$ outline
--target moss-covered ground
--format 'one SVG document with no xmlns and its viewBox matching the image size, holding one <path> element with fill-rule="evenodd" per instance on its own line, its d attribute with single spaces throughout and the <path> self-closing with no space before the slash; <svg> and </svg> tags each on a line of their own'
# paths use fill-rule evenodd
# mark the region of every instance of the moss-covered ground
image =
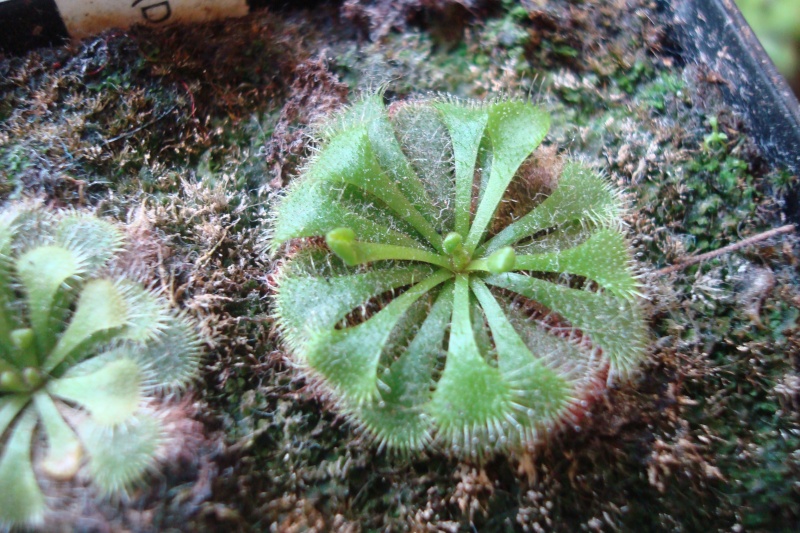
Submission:
<svg viewBox="0 0 800 533">
<path fill-rule="evenodd" d="M 205 427 L 200 448 L 132 494 L 128 503 L 80 504 L 57 519 L 78 529 L 313 531 L 791 531 L 800 525 L 800 343 L 798 339 L 800 242 L 791 234 L 667 275 L 657 269 L 783 224 L 782 198 L 796 178 L 764 161 L 740 116 L 723 102 L 718 77 L 684 58 L 662 4 L 646 0 L 575 2 L 547 0 L 518 5 L 507 2 L 353 2 L 255 13 L 244 19 L 166 30 L 113 31 L 71 46 L 0 59 L 0 193 L 4 202 L 33 196 L 55 207 L 86 207 L 130 225 L 154 282 L 200 319 L 211 341 L 205 371 L 185 409 Z M 381 87 L 389 100 L 439 91 L 477 99 L 499 94 L 529 96 L 551 111 L 554 124 L 545 143 L 603 169 L 630 197 L 629 227 L 649 299 L 653 343 L 646 365 L 632 382 L 619 384 L 600 400 L 582 427 L 564 429 L 546 446 L 472 465 L 433 453 L 408 459 L 378 451 L 297 379 L 274 333 L 269 309 L 275 262 L 263 253 L 263 224 L 270 206 L 303 162 L 313 124 L 360 93 Z"/>
</svg>

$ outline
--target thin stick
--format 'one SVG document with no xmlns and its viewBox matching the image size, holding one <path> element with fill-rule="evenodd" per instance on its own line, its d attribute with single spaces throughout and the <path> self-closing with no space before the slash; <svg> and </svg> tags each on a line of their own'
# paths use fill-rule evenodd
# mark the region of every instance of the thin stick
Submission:
<svg viewBox="0 0 800 533">
<path fill-rule="evenodd" d="M 747 238 L 741 241 L 726 246 L 716 250 L 695 256 L 691 256 L 682 260 L 675 264 L 656 271 L 654 274 L 659 276 L 669 274 L 683 269 L 689 266 L 732 252 L 778 235 L 794 232 L 796 227 L 792 224 L 788 224 Z"/>
</svg>

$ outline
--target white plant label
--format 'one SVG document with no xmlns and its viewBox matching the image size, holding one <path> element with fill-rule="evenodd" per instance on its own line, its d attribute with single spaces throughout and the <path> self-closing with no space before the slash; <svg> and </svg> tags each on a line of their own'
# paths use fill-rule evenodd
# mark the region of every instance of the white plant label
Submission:
<svg viewBox="0 0 800 533">
<path fill-rule="evenodd" d="M 160 25 L 175 23 L 185 23 L 200 22 L 229 17 L 245 16 L 249 11 L 246 0 L 55 0 L 58 10 L 70 36 L 74 38 L 83 38 L 113 27 L 127 28 L 135 24 Z"/>
</svg>

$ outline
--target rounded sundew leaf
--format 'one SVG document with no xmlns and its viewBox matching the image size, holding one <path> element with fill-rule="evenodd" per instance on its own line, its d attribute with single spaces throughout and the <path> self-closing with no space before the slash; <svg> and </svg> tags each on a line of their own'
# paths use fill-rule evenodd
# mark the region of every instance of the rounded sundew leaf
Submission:
<svg viewBox="0 0 800 533">
<path fill-rule="evenodd" d="M 587 167 L 577 162 L 566 162 L 556 188 L 551 195 L 529 213 L 505 228 L 487 242 L 481 245 L 476 252 L 481 255 L 486 255 L 504 246 L 513 244 L 524 238 L 546 229 L 560 226 L 570 222 L 606 226 L 619 221 L 621 206 L 619 194 L 607 181 Z"/>
<path fill-rule="evenodd" d="M 346 186 L 340 190 L 331 187 L 329 183 L 299 180 L 290 189 L 278 206 L 271 231 L 272 235 L 270 246 L 273 252 L 282 244 L 291 239 L 296 238 L 323 235 L 338 227 L 359 228 L 359 237 L 365 241 L 427 249 L 425 245 L 407 233 L 409 227 L 396 219 L 384 209 L 376 206 L 376 202 L 365 202 L 362 195 L 360 203 L 358 196 L 351 186 Z M 377 224 L 372 218 L 386 222 Z M 416 235 L 412 228 L 412 234 Z"/>
<path fill-rule="evenodd" d="M 598 283 L 602 287 L 610 291 L 618 297 L 630 299 L 637 295 L 638 284 L 628 268 L 631 259 L 625 239 L 619 232 L 608 229 L 599 229 L 588 240 L 573 248 L 536 255 L 517 256 L 514 270 L 523 270 L 547 272 L 563 272 L 583 276 Z"/>
<path fill-rule="evenodd" d="M 184 390 L 198 374 L 203 354 L 202 343 L 195 324 L 186 316 L 179 314 L 172 314 L 159 335 L 143 347 L 128 344 L 122 349 L 129 353 L 131 358 L 137 361 L 142 371 L 145 390 L 163 393 L 174 393 Z"/>
<path fill-rule="evenodd" d="M 586 225 L 582 225 L 576 222 L 572 222 L 563 225 L 546 232 L 543 235 L 528 239 L 524 239 L 513 246 L 518 255 L 530 255 L 541 254 L 563 250 L 575 247 L 585 242 L 597 231 L 597 227 L 590 224 Z"/>
<path fill-rule="evenodd" d="M 46 245 L 33 248 L 21 255 L 16 262 L 17 275 L 26 293 L 30 323 L 36 334 L 36 344 L 40 354 L 47 354 L 55 343 L 57 333 L 67 307 L 70 302 L 65 292 L 69 291 L 67 281 L 73 281 L 85 271 L 85 265 L 80 256 L 73 251 L 61 246 Z"/>
<path fill-rule="evenodd" d="M 108 263 L 122 247 L 122 232 L 114 225 L 89 214 L 73 212 L 64 215 L 59 219 L 54 230 L 55 242 L 66 248 L 77 252 L 82 259 L 87 272 L 93 273 Z"/>
<path fill-rule="evenodd" d="M 5 395 L 0 397 L 0 439 L 1 441 L 6 430 L 19 413 L 27 404 L 31 399 L 30 394 L 15 394 L 11 395 Z"/>
<path fill-rule="evenodd" d="M 58 218 L 58 212 L 40 208 L 36 203 L 24 203 L 9 206 L 7 210 L 12 213 L 13 220 L 12 227 L 13 236 L 10 245 L 11 255 L 18 255 L 33 247 L 44 245 L 54 244 L 52 237 L 53 229 Z"/>
<path fill-rule="evenodd" d="M 17 215 L 17 210 L 4 210 L 0 215 L 0 256 L 6 257 L 10 254 L 12 241 L 14 234 L 14 225 Z"/>
<path fill-rule="evenodd" d="M 510 101 L 497 103 L 489 107 L 486 134 L 491 143 L 492 160 L 489 178 L 482 195 L 465 243 L 465 247 L 471 253 L 479 243 L 509 183 L 522 163 L 542 141 L 549 128 L 550 120 L 549 115 L 540 109 L 525 102 Z"/>
<path fill-rule="evenodd" d="M 4 292 L 8 286 L 10 279 L 12 264 L 12 259 L 11 255 L 17 210 L 4 210 L 0 215 L 0 284 L 3 288 Z"/>
<path fill-rule="evenodd" d="M 472 190 L 477 156 L 488 118 L 488 112 L 486 108 L 481 106 L 466 106 L 450 102 L 438 102 L 433 105 L 440 112 L 442 120 L 446 125 L 451 141 L 455 164 L 455 198 L 454 203 L 455 231 L 463 236 L 468 235 L 470 220 L 470 211 L 472 200 Z"/>
<path fill-rule="evenodd" d="M 429 105 L 411 103 L 398 105 L 393 111 L 391 120 L 395 130 L 398 143 L 412 168 L 414 173 L 419 179 L 427 195 L 431 200 L 429 218 L 438 232 L 442 234 L 454 229 L 454 216 L 455 184 L 453 172 L 453 151 L 450 138 L 446 133 L 446 126 L 437 114 L 431 112 Z M 417 139 L 427 139 L 427 142 L 413 142 Z M 432 203 L 435 198 L 436 206 Z"/>
<path fill-rule="evenodd" d="M 476 456 L 492 451 L 498 447 L 500 437 L 509 431 L 507 417 L 512 411 L 512 390 L 497 368 L 490 365 L 480 351 L 476 342 L 470 317 L 469 292 L 469 281 L 467 276 L 459 274 L 456 278 L 448 351 L 443 373 L 437 384 L 431 400 L 424 409 L 437 424 L 437 440 L 455 453 Z"/>
<path fill-rule="evenodd" d="M 434 428 L 432 418 L 425 413 L 425 405 L 431 398 L 432 372 L 437 359 L 443 355 L 443 346 L 452 309 L 452 282 L 448 282 L 442 290 L 412 340 L 399 358 L 389 366 L 380 378 L 382 385 L 379 389 L 379 397 L 372 401 L 349 409 L 357 424 L 361 427 L 381 445 L 393 450 L 410 451 L 420 450 L 431 442 Z"/>
<path fill-rule="evenodd" d="M 0 358 L 9 356 L 10 334 L 19 324 L 9 306 L 14 296 L 11 287 L 13 264 L 11 253 L 14 233 L 14 225 L 17 214 L 17 210 L 6 210 L 0 213 Z"/>
<path fill-rule="evenodd" d="M 415 172 L 412 165 L 405 155 L 396 136 L 394 121 L 390 121 L 385 107 L 383 103 L 383 95 L 379 93 L 365 98 L 359 103 L 354 106 L 354 112 L 360 114 L 362 123 L 366 128 L 369 141 L 373 149 L 377 162 L 400 191 L 430 224 L 435 224 L 437 217 L 437 207 L 427 195 L 422 181 Z"/>
<path fill-rule="evenodd" d="M 124 329 L 115 335 L 115 339 L 146 343 L 158 337 L 164 328 L 170 317 L 170 312 L 167 303 L 151 291 L 144 288 L 141 284 L 125 279 L 115 280 L 115 285 L 125 302 L 126 311 L 125 315 L 126 319 Z"/>
<path fill-rule="evenodd" d="M 486 283 L 512 291 L 539 303 L 562 316 L 583 333 L 588 335 L 592 342 L 601 349 L 611 364 L 611 376 L 627 376 L 644 357 L 647 340 L 647 331 L 637 301 L 613 297 L 606 294 L 574 289 L 515 273 L 508 273 L 485 278 Z"/>
<path fill-rule="evenodd" d="M 377 314 L 361 324 L 350 328 L 322 330 L 313 334 L 306 345 L 301 359 L 310 370 L 324 377 L 327 385 L 334 390 L 348 404 L 360 405 L 376 397 L 378 389 L 378 364 L 393 328 L 406 312 L 410 306 L 431 289 L 453 276 L 451 272 L 444 270 L 440 271 L 421 281 L 396 298 Z"/>
<path fill-rule="evenodd" d="M 50 396 L 46 392 L 40 391 L 34 395 L 34 400 L 48 443 L 47 455 L 42 462 L 42 468 L 47 475 L 56 480 L 68 480 L 73 478 L 79 469 L 83 453 L 83 449 L 75 433 L 64 419 Z"/>
<path fill-rule="evenodd" d="M 31 443 L 37 420 L 33 410 L 27 410 L 20 418 L 11 430 L 10 435 L 0 450 L 0 494 L 0 528 L 7 529 L 14 527 L 35 527 L 42 522 L 46 506 L 44 496 L 38 484 L 33 470 L 31 458 Z"/>
<path fill-rule="evenodd" d="M 491 330 L 497 352 L 498 368 L 504 380 L 510 385 L 516 433 L 519 442 L 535 440 L 537 428 L 549 427 L 563 417 L 575 394 L 571 384 L 555 370 L 547 367 L 545 363 L 533 355 L 506 316 L 503 310 L 484 283 L 478 279 L 473 279 L 471 285 L 473 291 L 481 305 Z"/>
<path fill-rule="evenodd" d="M 127 325 L 129 308 L 124 293 L 116 283 L 107 279 L 97 279 L 87 282 L 79 297 L 75 311 L 68 326 L 44 362 L 44 370 L 50 372 L 68 357 L 86 350 L 91 346 L 109 340 Z"/>
<path fill-rule="evenodd" d="M 110 427 L 99 424 L 90 419 L 81 423 L 78 430 L 88 456 L 88 470 L 95 484 L 104 495 L 118 494 L 130 488 L 155 466 L 159 450 L 165 439 L 164 431 L 160 420 L 150 412 L 138 411 L 135 415 L 122 424 Z"/>
<path fill-rule="evenodd" d="M 368 128 L 364 126 L 344 131 L 332 139 L 319 154 L 307 173 L 307 179 L 335 185 L 350 184 L 378 198 L 398 216 L 409 224 L 437 249 L 441 249 L 441 238 L 430 223 L 409 200 L 399 188 L 401 182 L 392 179 L 379 164 L 375 151 L 368 134 Z"/>
<path fill-rule="evenodd" d="M 394 265 L 390 263 L 381 263 L 374 265 L 366 272 L 359 272 L 344 265 L 342 261 L 320 249 L 310 249 L 299 253 L 283 266 L 279 280 L 279 289 L 276 299 L 276 317 L 287 341 L 291 344 L 301 345 L 311 331 L 331 329 L 353 309 L 363 304 L 372 297 L 387 291 L 417 282 L 432 274 L 436 270 L 428 265 L 417 263 Z"/>
<path fill-rule="evenodd" d="M 93 368 L 97 365 L 91 360 L 75 366 L 63 377 L 51 380 L 47 385 L 47 390 L 50 394 L 74 403 L 89 411 L 94 421 L 100 425 L 111 426 L 124 422 L 135 412 L 141 402 L 142 382 L 142 372 L 139 366 L 133 359 L 124 359 L 110 360 L 100 368 Z M 92 366 L 92 371 L 86 373 L 82 371 L 81 365 Z"/>
</svg>

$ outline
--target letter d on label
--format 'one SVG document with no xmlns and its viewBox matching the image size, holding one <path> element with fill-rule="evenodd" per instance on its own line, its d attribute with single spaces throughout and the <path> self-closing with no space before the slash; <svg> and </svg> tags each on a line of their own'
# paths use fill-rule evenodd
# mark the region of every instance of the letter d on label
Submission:
<svg viewBox="0 0 800 533">
<path fill-rule="evenodd" d="M 244 16 L 250 11 L 246 0 L 128 0 L 124 3 L 117 0 L 54 0 L 69 35 L 74 38 L 83 38 L 114 27 L 127 28 L 138 23 L 151 25 L 169 23 L 190 23 L 201 22 L 223 18 Z"/>
<path fill-rule="evenodd" d="M 141 8 L 142 15 L 145 20 L 151 23 L 157 24 L 168 20 L 172 13 L 170 5 L 168 1 L 164 1 Z"/>
</svg>

